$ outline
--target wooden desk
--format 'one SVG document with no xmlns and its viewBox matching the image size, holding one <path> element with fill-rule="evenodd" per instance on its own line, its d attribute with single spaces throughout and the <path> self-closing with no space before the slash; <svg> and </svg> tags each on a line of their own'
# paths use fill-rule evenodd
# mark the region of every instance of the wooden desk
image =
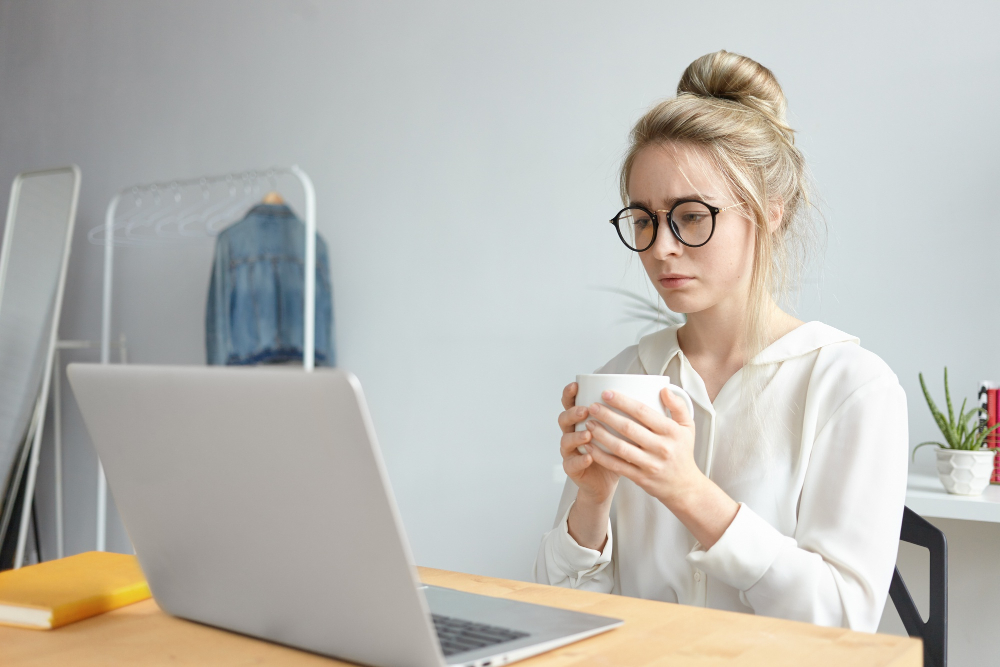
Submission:
<svg viewBox="0 0 1000 667">
<path fill-rule="evenodd" d="M 423 582 L 498 597 L 504 597 L 625 619 L 625 626 L 516 664 L 526 667 L 560 667 L 572 665 L 630 666 L 741 665 L 816 667 L 916 666 L 923 664 L 920 641 L 891 635 L 875 635 L 747 615 L 421 568 Z M 0 666 L 24 666 L 193 665 L 234 666 L 238 665 L 327 666 L 347 664 L 319 656 L 170 617 L 150 600 L 48 632 L 0 627 Z"/>
</svg>

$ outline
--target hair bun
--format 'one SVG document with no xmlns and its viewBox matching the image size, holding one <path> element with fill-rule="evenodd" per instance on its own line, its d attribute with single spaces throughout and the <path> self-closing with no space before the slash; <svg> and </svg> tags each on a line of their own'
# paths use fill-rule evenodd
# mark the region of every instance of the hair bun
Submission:
<svg viewBox="0 0 1000 667">
<path fill-rule="evenodd" d="M 683 73 L 677 88 L 678 95 L 687 93 L 702 97 L 728 100 L 751 108 L 765 115 L 782 131 L 792 132 L 786 123 L 786 101 L 782 90 L 773 74 L 768 68 L 745 56 L 722 50 L 702 56 L 692 62 Z"/>
</svg>

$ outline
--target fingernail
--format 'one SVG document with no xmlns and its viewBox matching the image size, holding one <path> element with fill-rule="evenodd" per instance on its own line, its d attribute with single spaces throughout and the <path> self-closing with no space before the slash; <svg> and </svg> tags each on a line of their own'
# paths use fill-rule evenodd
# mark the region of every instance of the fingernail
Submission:
<svg viewBox="0 0 1000 667">
<path fill-rule="evenodd" d="M 602 398 L 606 400 L 609 400 L 614 398 L 614 394 L 612 390 L 607 390 L 602 393 Z"/>
<path fill-rule="evenodd" d="M 595 423 L 592 421 L 587 421 L 585 424 L 587 429 L 591 431 L 596 427 Z"/>
<path fill-rule="evenodd" d="M 594 403 L 589 406 L 588 407 L 588 412 L 591 414 L 596 415 L 600 411 L 601 407 L 599 404 Z"/>
</svg>

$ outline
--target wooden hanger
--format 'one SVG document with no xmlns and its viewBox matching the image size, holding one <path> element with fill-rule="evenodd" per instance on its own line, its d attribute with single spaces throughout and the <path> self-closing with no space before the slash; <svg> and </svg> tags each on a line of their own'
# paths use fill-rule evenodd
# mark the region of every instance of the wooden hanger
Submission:
<svg viewBox="0 0 1000 667">
<path fill-rule="evenodd" d="M 279 193 L 275 191 L 268 192 L 263 198 L 262 201 L 263 204 L 274 205 L 280 205 L 285 203 L 284 199 Z"/>
</svg>

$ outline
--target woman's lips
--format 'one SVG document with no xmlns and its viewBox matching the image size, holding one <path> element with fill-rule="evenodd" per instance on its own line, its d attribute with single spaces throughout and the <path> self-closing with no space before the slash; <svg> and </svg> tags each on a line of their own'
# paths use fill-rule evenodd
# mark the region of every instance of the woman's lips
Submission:
<svg viewBox="0 0 1000 667">
<path fill-rule="evenodd" d="M 683 286 L 693 279 L 693 277 L 679 274 L 668 274 L 659 277 L 659 281 L 662 286 L 669 289 L 682 287 Z"/>
</svg>

